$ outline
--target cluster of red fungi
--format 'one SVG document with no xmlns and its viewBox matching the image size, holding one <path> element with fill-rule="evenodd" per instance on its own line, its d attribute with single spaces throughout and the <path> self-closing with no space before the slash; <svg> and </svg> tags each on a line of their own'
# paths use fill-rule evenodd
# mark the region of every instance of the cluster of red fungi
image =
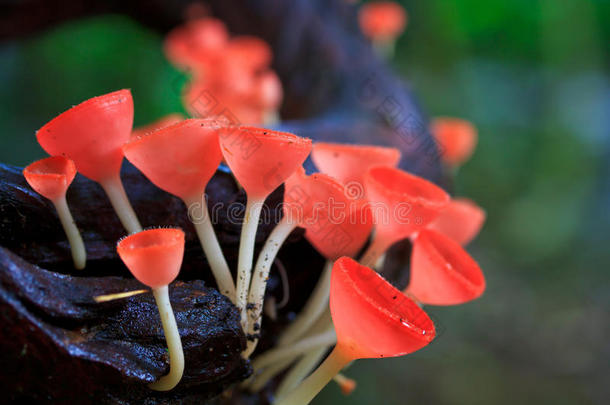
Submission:
<svg viewBox="0 0 610 405">
<path fill-rule="evenodd" d="M 316 142 L 292 134 L 253 126 L 239 125 L 217 115 L 187 119 L 174 115 L 144 129 L 132 130 L 133 102 L 130 90 L 121 90 L 84 101 L 48 122 L 37 133 L 38 142 L 51 157 L 31 164 L 22 171 L 31 187 L 54 203 L 71 245 L 75 267 L 85 268 L 85 248 L 66 203 L 66 191 L 77 172 L 102 185 L 128 235 L 117 243 L 117 254 L 136 278 L 151 289 L 157 303 L 169 349 L 170 372 L 149 386 L 155 390 L 172 390 L 180 380 L 185 366 L 179 331 L 169 300 L 168 287 L 178 276 L 184 253 L 184 232 L 176 228 L 154 228 L 143 230 L 121 184 L 120 169 L 124 156 L 156 186 L 182 199 L 188 208 L 205 200 L 205 187 L 224 160 L 247 196 L 237 269 L 229 269 L 205 205 L 199 217 L 191 218 L 220 292 L 237 306 L 248 343 L 244 358 L 254 353 L 262 324 L 266 282 L 280 246 L 296 227 L 305 228 L 305 237 L 328 262 L 304 309 L 279 337 L 277 346 L 253 359 L 255 375 L 243 385 L 254 392 L 282 370 L 290 368 L 276 391 L 277 404 L 306 404 L 334 377 L 345 389 L 352 382 L 337 373 L 355 359 L 402 356 L 423 348 L 435 338 L 435 326 L 421 306 L 461 304 L 481 296 L 486 284 L 480 268 L 463 247 L 477 235 L 485 219 L 484 211 L 468 199 L 450 197 L 445 191 L 429 181 L 399 169 L 401 151 L 387 147 Z M 276 110 L 282 95 L 276 75 L 268 70 L 271 54 L 266 44 L 254 38 L 229 38 L 223 24 L 210 18 L 193 21 L 169 34 L 165 48 L 171 60 L 194 73 L 186 98 L 199 86 L 213 88 L 220 99 L 244 121 L 261 126 L 267 114 Z M 431 130 L 442 146 L 445 164 L 456 167 L 469 157 L 476 143 L 476 128 L 462 120 L 445 118 L 434 121 Z M 389 246 L 408 237 L 413 245 L 409 284 L 403 292 L 396 289 L 377 271 Z M 283 216 L 262 247 L 256 261 L 254 241 L 265 197 L 284 184 Z M 302 166 L 309 155 L 320 172 L 307 175 Z M 243 144 L 257 144 L 255 152 L 244 154 Z M 349 190 L 356 183 L 365 192 L 356 196 Z"/>
</svg>

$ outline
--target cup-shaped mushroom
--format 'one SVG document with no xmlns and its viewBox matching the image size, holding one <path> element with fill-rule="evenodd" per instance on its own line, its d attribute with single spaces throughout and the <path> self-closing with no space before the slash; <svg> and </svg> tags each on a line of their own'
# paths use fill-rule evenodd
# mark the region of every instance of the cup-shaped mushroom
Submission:
<svg viewBox="0 0 610 405">
<path fill-rule="evenodd" d="M 429 224 L 428 229 L 432 229 L 444 234 L 457 242 L 463 246 L 466 245 L 477 236 L 485 221 L 486 215 L 484 210 L 471 200 L 464 198 L 454 198 L 433 222 Z"/>
<path fill-rule="evenodd" d="M 462 119 L 446 117 L 440 117 L 433 120 L 430 127 L 431 132 L 439 145 L 441 159 L 450 166 L 459 166 L 471 157 L 476 147 L 478 137 L 476 128 L 471 122 Z"/>
<path fill-rule="evenodd" d="M 185 200 L 195 197 L 199 199 L 203 193 L 207 184 L 215 172 L 222 158 L 218 141 L 218 129 L 222 126 L 219 121 L 212 119 L 188 119 L 160 129 L 138 138 L 132 140 L 123 146 L 125 156 L 158 187 Z"/>
<path fill-rule="evenodd" d="M 24 168 L 23 173 L 29 185 L 37 192 L 49 200 L 54 201 L 65 196 L 67 189 L 72 182 L 76 174 L 76 167 L 73 161 L 62 156 L 53 156 L 35 162 Z"/>
<path fill-rule="evenodd" d="M 484 292 L 486 283 L 484 276 L 478 264 L 459 244 L 448 237 L 435 231 L 426 229 L 420 232 L 414 242 L 411 260 L 411 272 L 409 284 L 405 292 L 423 304 L 432 305 L 455 305 L 467 302 L 477 298 Z"/>
<path fill-rule="evenodd" d="M 332 176 L 344 184 L 350 197 L 358 199 L 364 197 L 364 177 L 369 169 L 376 166 L 388 166 L 395 167 L 399 162 L 401 155 L 400 151 L 396 148 L 367 145 L 357 145 L 317 142 L 313 144 L 311 156 L 314 163 L 318 169 L 322 172 Z"/>
<path fill-rule="evenodd" d="M 241 126 L 225 128 L 220 131 L 220 145 L 225 160 L 239 182 L 244 188 L 249 198 L 256 199 L 264 199 L 274 190 L 282 184 L 306 159 L 311 149 L 311 140 L 294 135 L 289 133 L 254 127 Z"/>
<path fill-rule="evenodd" d="M 405 30 L 407 22 L 407 15 L 405 10 L 399 3 L 392 1 L 376 1 L 363 4 L 359 12 L 359 23 L 362 31 L 370 39 L 378 41 L 393 41 Z"/>
<path fill-rule="evenodd" d="M 132 128 L 133 118 L 133 102 L 130 90 L 121 90 L 89 99 L 57 116 L 37 131 L 37 138 L 39 143 L 47 153 L 53 156 L 59 155 L 67 157 L 74 161 L 78 172 L 91 179 L 100 182 L 118 176 L 123 158 L 122 145 L 129 140 Z"/>
<path fill-rule="evenodd" d="M 185 240 L 185 235 L 182 230 L 175 228 L 160 228 L 141 231 L 130 235 L 120 240 L 117 245 L 117 251 L 120 257 L 132 274 L 142 283 L 154 289 L 169 285 L 178 275 L 183 259 Z"/>
<path fill-rule="evenodd" d="M 172 63 L 181 68 L 185 69 L 192 68 L 197 69 L 204 63 L 208 62 L 209 56 L 221 51 L 226 47 L 229 40 L 229 34 L 223 22 L 217 19 L 211 18 L 202 18 L 187 22 L 187 23 L 172 30 L 167 36 L 164 43 L 164 50 L 167 57 Z"/>
<path fill-rule="evenodd" d="M 410 236 L 415 232 L 426 226 L 439 215 L 449 202 L 450 197 L 444 190 L 432 183 L 420 177 L 410 174 L 399 169 L 388 167 L 373 167 L 365 177 L 365 186 L 375 223 L 377 238 L 383 239 L 388 245 Z"/>
<path fill-rule="evenodd" d="M 259 38 L 251 36 L 239 36 L 230 40 L 227 46 L 223 51 L 228 63 L 246 68 L 253 73 L 259 71 L 266 69 L 270 66 L 272 57 L 272 51 L 269 45 L 264 41 Z"/>
<path fill-rule="evenodd" d="M 83 269 L 86 264 L 86 252 L 83 240 L 69 209 L 66 199 L 66 191 L 76 175 L 76 167 L 73 161 L 62 156 L 54 156 L 37 161 L 24 168 L 23 173 L 29 185 L 37 192 L 52 202 L 55 207 L 63 228 L 70 244 L 72 256 L 76 269 Z"/>
<path fill-rule="evenodd" d="M 331 279 L 330 310 L 337 335 L 337 345 L 344 355 L 352 359 L 392 357 L 405 355 L 420 349 L 432 341 L 435 336 L 434 324 L 425 312 L 414 302 L 403 294 L 372 269 L 361 265 L 352 259 L 344 257 L 336 261 L 333 268 Z"/>
<path fill-rule="evenodd" d="M 149 133 L 166 127 L 177 123 L 185 119 L 183 115 L 179 113 L 173 113 L 162 117 L 155 121 L 148 124 L 134 129 L 131 134 L 131 138 L 139 138 Z"/>
<path fill-rule="evenodd" d="M 226 122 L 213 119 L 188 119 L 150 133 L 137 139 L 133 139 L 123 147 L 126 156 L 149 180 L 162 189 L 181 198 L 187 206 L 202 246 L 221 293 L 234 300 L 235 290 L 233 279 L 212 226 L 205 198 L 205 188 L 219 165 L 222 157 L 218 141 L 218 130 Z"/>
</svg>

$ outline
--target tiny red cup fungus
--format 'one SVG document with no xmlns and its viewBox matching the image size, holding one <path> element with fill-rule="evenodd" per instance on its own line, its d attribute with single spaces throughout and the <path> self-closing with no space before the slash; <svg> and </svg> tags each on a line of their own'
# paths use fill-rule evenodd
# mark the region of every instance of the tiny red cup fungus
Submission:
<svg viewBox="0 0 610 405">
<path fill-rule="evenodd" d="M 458 167 L 470 158 L 476 147 L 478 137 L 476 127 L 468 121 L 458 118 L 440 117 L 433 120 L 430 126 L 431 133 L 440 146 L 440 155 L 442 160 L 448 165 L 452 167 Z"/>
<path fill-rule="evenodd" d="M 474 239 L 481 229 L 485 221 L 486 215 L 485 211 L 471 200 L 464 198 L 454 198 L 433 222 L 426 227 L 444 234 L 464 246 Z"/>
<path fill-rule="evenodd" d="M 242 126 L 225 128 L 220 131 L 220 143 L 222 154 L 237 180 L 243 187 L 247 195 L 247 199 L 240 241 L 236 295 L 236 305 L 240 309 L 242 318 L 242 326 L 247 330 L 246 302 L 250 285 L 256 232 L 264 202 L 267 196 L 278 187 L 300 167 L 307 157 L 311 149 L 311 140 L 288 133 L 259 128 Z"/>
<path fill-rule="evenodd" d="M 400 240 L 411 236 L 434 220 L 447 205 L 450 197 L 443 189 L 424 179 L 395 168 L 387 167 L 375 167 L 370 169 L 365 178 L 365 187 L 375 225 L 375 235 L 361 261 L 364 265 L 373 266 L 381 255 L 394 243 Z"/>
<path fill-rule="evenodd" d="M 396 167 L 399 162 L 401 157 L 401 153 L 398 149 L 390 147 L 384 147 L 369 145 L 358 145 L 317 142 L 312 147 L 311 158 L 318 169 L 322 172 L 334 177 L 345 185 L 350 197 L 357 199 L 364 198 L 364 177 L 369 169 L 376 166 L 387 166 Z"/>
<path fill-rule="evenodd" d="M 478 298 L 485 290 L 485 279 L 479 265 L 472 258 L 457 242 L 442 234 L 432 230 L 425 229 L 418 234 L 413 243 L 413 250 L 411 260 L 411 266 L 410 281 L 405 293 L 413 297 L 422 304 L 431 305 L 458 305 Z"/>
<path fill-rule="evenodd" d="M 210 220 L 205 195 L 205 189 L 220 163 L 222 157 L 218 141 L 218 131 L 224 123 L 213 119 L 188 119 L 147 134 L 132 140 L 123 146 L 125 156 L 152 182 L 160 188 L 182 199 L 186 205 L 211 269 L 221 292 L 233 301 L 235 296 L 235 288 L 233 279 Z"/>
<path fill-rule="evenodd" d="M 66 192 L 73 180 L 76 174 L 76 167 L 73 161 L 61 156 L 56 156 L 43 159 L 35 162 L 24 168 L 23 173 L 29 185 L 37 192 L 52 202 L 55 207 L 71 248 L 71 252 L 75 268 L 82 269 L 86 266 L 86 252 L 83 240 L 72 216 L 66 200 Z"/>
<path fill-rule="evenodd" d="M 175 387 L 182 378 L 184 367 L 184 356 L 179 332 L 171 305 L 168 292 L 168 286 L 178 275 L 183 259 L 185 240 L 185 236 L 182 230 L 174 228 L 162 228 L 141 231 L 130 235 L 120 240 L 117 246 L 117 251 L 120 257 L 127 267 L 138 280 L 152 289 L 158 308 L 167 343 L 170 363 L 170 370 L 168 374 L 162 377 L 157 381 L 148 385 L 151 389 L 159 391 L 167 391 Z"/>
<path fill-rule="evenodd" d="M 390 57 L 393 53 L 395 40 L 404 32 L 407 24 L 407 14 L 403 7 L 398 3 L 393 1 L 377 1 L 375 2 L 368 2 L 362 5 L 359 11 L 359 24 L 362 31 L 373 43 L 376 49 Z"/>
<path fill-rule="evenodd" d="M 339 242 L 329 234 L 329 228 L 339 221 L 347 221 L 348 200 L 345 196 L 343 186 L 334 179 L 323 174 L 317 173 L 310 176 L 305 175 L 304 169 L 300 168 L 285 181 L 284 203 L 283 208 L 284 216 L 269 236 L 260 253 L 253 272 L 254 276 L 251 285 L 248 300 L 250 310 L 248 324 L 249 334 L 253 336 L 262 323 L 262 313 L 266 284 L 271 266 L 281 246 L 290 233 L 297 227 L 309 229 L 323 223 L 328 225 L 317 231 L 325 233 L 326 237 L 333 243 Z M 302 312 L 286 331 L 291 339 L 300 336 L 303 331 L 308 329 L 324 309 L 327 301 L 330 279 L 330 269 L 333 262 L 329 262 L 307 304 Z M 245 356 L 251 354 L 259 340 L 252 336 Z M 340 249 L 345 246 L 339 246 L 334 249 Z M 350 238 L 346 241 L 351 246 Z M 286 343 L 280 339 L 280 344 Z M 341 218 L 332 218 L 333 215 Z"/>
<path fill-rule="evenodd" d="M 144 126 L 139 127 L 134 129 L 131 134 L 131 138 L 138 138 L 155 131 L 174 124 L 179 122 L 185 119 L 184 115 L 177 113 L 173 113 L 165 116 L 159 119 Z"/>
<path fill-rule="evenodd" d="M 36 134 L 38 142 L 46 152 L 53 156 L 65 156 L 74 161 L 78 172 L 100 184 L 108 196 L 122 224 L 129 233 L 136 232 L 142 229 L 124 190 L 120 177 L 120 171 L 123 155 L 121 146 L 130 139 L 133 120 L 133 102 L 130 90 L 121 90 L 89 99 L 59 115 L 39 129 Z"/>
<path fill-rule="evenodd" d="M 308 404 L 327 383 L 344 367 L 353 360 L 365 358 L 378 358 L 402 356 L 418 350 L 430 343 L 435 338 L 435 329 L 433 323 L 425 312 L 414 302 L 396 289 L 372 269 L 361 265 L 349 258 L 344 257 L 336 261 L 333 267 L 331 282 L 330 309 L 337 336 L 337 344 L 331 353 L 314 373 L 307 378 L 293 391 L 277 401 L 277 405 L 299 405 Z"/>
<path fill-rule="evenodd" d="M 167 36 L 164 43 L 164 50 L 167 58 L 174 64 L 180 68 L 200 70 L 202 65 L 209 65 L 210 61 L 210 56 L 222 51 L 227 45 L 229 41 L 229 34 L 223 22 L 213 18 L 203 18 L 190 21 L 172 30 Z"/>
</svg>

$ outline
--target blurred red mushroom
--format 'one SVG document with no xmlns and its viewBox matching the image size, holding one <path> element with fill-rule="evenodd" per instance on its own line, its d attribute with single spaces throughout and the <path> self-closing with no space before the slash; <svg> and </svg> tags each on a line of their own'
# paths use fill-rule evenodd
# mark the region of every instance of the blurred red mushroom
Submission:
<svg viewBox="0 0 610 405">
<path fill-rule="evenodd" d="M 33 163 L 24 168 L 23 173 L 29 185 L 37 192 L 52 202 L 55 207 L 64 230 L 70 244 L 72 256 L 75 268 L 82 269 L 86 266 L 86 251 L 82 238 L 69 209 L 66 199 L 66 192 L 73 180 L 76 174 L 76 167 L 73 161 L 61 156 L 56 156 L 40 160 Z"/>
<path fill-rule="evenodd" d="M 476 147 L 478 137 L 476 127 L 468 121 L 458 118 L 440 117 L 433 120 L 430 127 L 431 132 L 439 145 L 441 159 L 448 165 L 452 167 L 458 167 L 470 158 Z"/>
<path fill-rule="evenodd" d="M 181 121 L 185 119 L 184 115 L 177 113 L 172 113 L 174 114 L 169 114 L 155 121 L 144 126 L 139 127 L 134 129 L 131 134 L 131 138 L 138 138 L 143 136 L 150 132 L 172 125 Z"/>
<path fill-rule="evenodd" d="M 359 11 L 359 22 L 361 29 L 365 36 L 369 38 L 378 49 L 390 55 L 393 53 L 394 43 L 397 38 L 404 32 L 407 24 L 407 14 L 403 7 L 398 3 L 393 1 L 375 1 L 363 4 Z"/>
</svg>

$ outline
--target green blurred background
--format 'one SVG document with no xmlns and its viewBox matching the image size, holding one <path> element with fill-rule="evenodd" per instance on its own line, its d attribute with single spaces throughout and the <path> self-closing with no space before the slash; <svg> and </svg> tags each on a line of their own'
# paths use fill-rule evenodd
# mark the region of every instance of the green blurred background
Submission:
<svg viewBox="0 0 610 405">
<path fill-rule="evenodd" d="M 456 194 L 473 198 L 488 211 L 488 220 L 482 233 L 469 249 L 485 270 L 489 288 L 482 299 L 464 306 L 429 309 L 443 332 L 433 345 L 406 358 L 358 362 L 345 373 L 358 380 L 358 388 L 350 398 L 343 398 L 335 386 L 329 386 L 313 403 L 388 404 L 491 404 L 546 403 L 563 404 L 610 403 L 610 250 L 607 236 L 610 225 L 610 1 L 566 0 L 454 1 L 450 0 L 402 1 L 411 16 L 406 33 L 399 39 L 393 67 L 410 82 L 428 114 L 458 116 L 474 121 L 481 134 L 476 154 L 456 175 Z M 73 102 L 124 87 L 132 88 L 136 101 L 135 125 L 144 124 L 169 112 L 182 111 L 177 92 L 185 78 L 167 63 L 161 51 L 161 36 L 124 16 L 110 15 L 67 22 L 28 39 L 0 43 L 0 162 L 23 165 L 45 155 L 35 142 L 34 131 Z"/>
</svg>

